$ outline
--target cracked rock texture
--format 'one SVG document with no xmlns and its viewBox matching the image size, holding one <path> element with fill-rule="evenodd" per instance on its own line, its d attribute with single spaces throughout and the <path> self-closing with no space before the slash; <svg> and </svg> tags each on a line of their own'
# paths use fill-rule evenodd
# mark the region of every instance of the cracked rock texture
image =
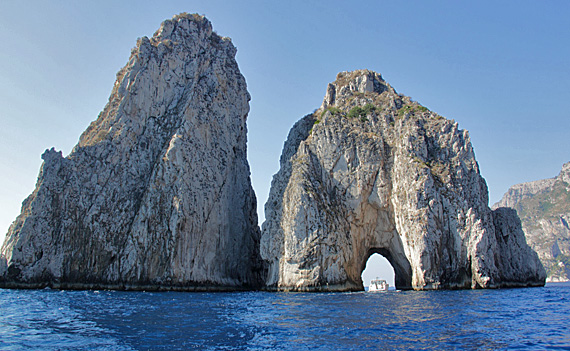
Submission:
<svg viewBox="0 0 570 351">
<path fill-rule="evenodd" d="M 52 149 L 42 154 L 43 162 L 34 192 L 23 203 L 21 213 L 10 227 L 0 255 L 0 285 L 6 287 L 34 287 L 203 290 L 258 288 L 264 278 L 262 262 L 259 255 L 259 232 L 256 210 L 256 200 L 249 178 L 250 172 L 246 157 L 246 122 L 250 98 L 235 59 L 236 50 L 229 38 L 217 36 L 206 17 L 182 14 L 164 22 L 152 38 L 139 38 L 126 66 L 120 70 L 107 105 L 98 117 L 81 136 L 78 144 L 66 158 Z"/>
<path fill-rule="evenodd" d="M 538 254 L 540 259 L 547 271 L 547 281 L 570 281 L 570 162 L 564 164 L 558 176 L 552 178 L 514 185 L 505 193 L 503 197 L 493 208 L 500 207 L 510 207 L 516 210 L 521 220 L 523 229 L 526 235 L 526 239 L 529 244 Z"/>
<path fill-rule="evenodd" d="M 262 227 L 261 254 L 269 267 L 266 283 L 269 290 L 330 291 L 363 290 L 361 274 L 370 255 L 376 252 L 384 255 L 394 267 L 396 286 L 400 289 L 488 288 L 512 286 L 539 286 L 545 283 L 545 271 L 536 254 L 527 244 L 515 211 L 503 208 L 493 211 L 488 207 L 488 188 L 480 174 L 468 133 L 458 128 L 458 124 L 442 117 L 404 96 L 400 95 L 374 71 L 341 72 L 334 83 L 328 85 L 325 98 L 320 109 L 298 121 L 290 132 L 281 157 L 279 172 L 274 176 L 269 197 L 265 206 L 266 220 Z"/>
</svg>

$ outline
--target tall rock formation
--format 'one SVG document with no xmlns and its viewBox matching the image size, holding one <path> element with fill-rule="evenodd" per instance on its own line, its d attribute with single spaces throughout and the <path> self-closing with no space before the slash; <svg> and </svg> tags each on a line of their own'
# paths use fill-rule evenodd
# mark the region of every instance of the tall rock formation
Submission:
<svg viewBox="0 0 570 351">
<path fill-rule="evenodd" d="M 536 254 L 527 246 L 516 211 L 502 208 L 492 211 L 488 206 L 488 190 L 479 170 L 467 132 L 459 129 L 457 123 L 441 117 L 407 97 L 400 95 L 376 73 L 369 71 L 341 72 L 334 83 L 328 85 L 325 98 L 320 109 L 298 121 L 290 132 L 280 160 L 281 166 L 272 183 L 269 198 L 265 206 L 266 218 L 262 231 L 261 253 L 269 268 L 266 288 L 270 290 L 331 291 L 363 290 L 361 274 L 370 255 L 378 252 L 386 257 L 394 268 L 396 285 L 400 289 L 479 288 L 544 285 L 545 272 Z"/>
<path fill-rule="evenodd" d="M 250 97 L 235 60 L 236 50 L 229 39 L 216 34 L 208 20 L 202 16 L 182 14 L 164 22 L 152 38 L 139 38 L 126 66 L 120 70 L 107 105 L 98 117 L 81 136 L 78 144 L 66 158 L 52 149 L 43 154 L 43 163 L 34 192 L 23 202 L 22 211 L 9 230 L 0 255 L 0 287 L 33 287 L 200 290 L 257 288 L 261 284 L 263 267 L 259 254 L 259 231 L 256 212 L 256 199 L 250 183 L 250 172 L 246 157 L 246 122 Z"/>
<path fill-rule="evenodd" d="M 505 193 L 503 197 L 493 208 L 502 207 L 510 207 L 516 210 L 521 220 L 523 229 L 526 235 L 526 239 L 530 246 L 537 252 L 540 259 L 547 271 L 547 281 L 570 281 L 570 162 L 563 164 L 561 171 L 557 177 L 514 185 Z"/>
</svg>

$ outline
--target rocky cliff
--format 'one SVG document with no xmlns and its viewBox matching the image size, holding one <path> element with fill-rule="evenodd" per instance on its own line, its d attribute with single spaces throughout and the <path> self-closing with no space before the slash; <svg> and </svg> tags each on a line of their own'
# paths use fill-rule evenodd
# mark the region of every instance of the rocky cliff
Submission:
<svg viewBox="0 0 570 351">
<path fill-rule="evenodd" d="M 570 281 L 570 162 L 564 164 L 561 171 L 557 177 L 514 185 L 506 192 L 501 200 L 492 207 L 510 207 L 516 209 L 522 223 L 522 227 L 526 235 L 526 239 L 530 246 L 537 252 L 540 259 L 547 271 L 547 281 Z"/>
<path fill-rule="evenodd" d="M 458 128 L 458 124 L 442 117 L 397 92 L 376 73 L 368 71 L 340 72 L 335 82 L 328 85 L 325 98 L 320 108 L 300 120 L 291 130 L 282 153 L 279 172 L 274 176 L 268 201 L 265 206 L 266 220 L 262 228 L 261 255 L 269 264 L 267 288 L 271 290 L 330 291 L 363 290 L 361 275 L 370 254 L 381 253 L 394 267 L 396 286 L 401 289 L 483 288 L 544 285 L 545 272 L 537 256 L 526 243 L 519 219 L 513 210 L 503 208 L 492 211 L 488 206 L 488 189 L 479 171 L 467 131 Z"/>
<path fill-rule="evenodd" d="M 236 50 L 229 39 L 216 34 L 208 20 L 202 16 L 182 14 L 164 22 L 152 38 L 139 38 L 126 66 L 120 70 L 107 105 L 98 117 L 81 136 L 78 144 L 66 158 L 52 149 L 42 154 L 43 162 L 34 192 L 23 203 L 21 213 L 11 226 L 1 250 L 0 263 L 0 287 L 35 287 L 197 290 L 257 288 L 261 283 L 263 266 L 259 253 L 259 231 L 256 212 L 256 199 L 250 183 L 246 151 L 246 123 L 250 97 L 235 60 Z"/>
</svg>

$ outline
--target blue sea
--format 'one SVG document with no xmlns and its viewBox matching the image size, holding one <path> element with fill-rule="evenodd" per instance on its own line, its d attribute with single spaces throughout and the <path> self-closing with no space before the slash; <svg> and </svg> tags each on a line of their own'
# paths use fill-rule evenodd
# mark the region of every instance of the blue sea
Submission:
<svg viewBox="0 0 570 351">
<path fill-rule="evenodd" d="M 380 293 L 278 293 L 260 292 L 210 293 L 90 291 L 28 290 L 0 290 L 0 350 L 329 350 L 420 350 L 424 349 L 523 350 L 570 349 L 570 283 L 557 283 L 541 288 L 453 291 L 392 291 Z"/>
</svg>

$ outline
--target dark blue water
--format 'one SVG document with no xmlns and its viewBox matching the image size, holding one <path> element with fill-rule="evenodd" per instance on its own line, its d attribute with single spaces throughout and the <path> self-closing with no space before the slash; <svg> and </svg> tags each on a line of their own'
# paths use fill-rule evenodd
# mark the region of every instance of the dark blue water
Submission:
<svg viewBox="0 0 570 351">
<path fill-rule="evenodd" d="M 256 292 L 234 293 L 160 293 L 99 291 L 17 290 L 0 290 L 0 350 L 181 350 L 194 349 L 217 350 L 313 350 L 472 349 L 490 350 L 495 349 L 570 349 L 570 284 L 550 284 L 542 288 L 463 291 L 399 292 L 375 293 L 276 293 Z"/>
</svg>

